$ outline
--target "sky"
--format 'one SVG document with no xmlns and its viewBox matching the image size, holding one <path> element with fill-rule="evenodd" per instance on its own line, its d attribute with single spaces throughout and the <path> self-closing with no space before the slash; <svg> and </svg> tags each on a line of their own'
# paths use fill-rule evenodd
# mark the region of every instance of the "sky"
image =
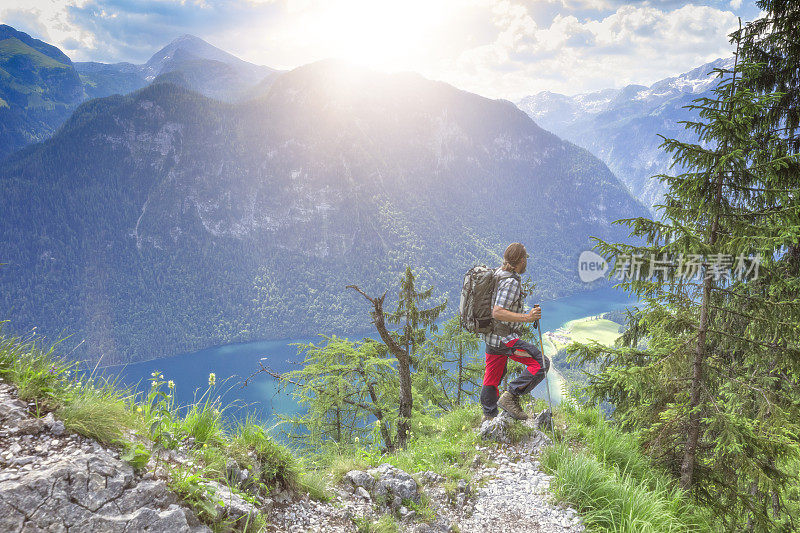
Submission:
<svg viewBox="0 0 800 533">
<path fill-rule="evenodd" d="M 73 61 L 86 61 L 143 63 L 154 53 L 179 35 L 192 34 L 245 60 L 279 69 L 290 69 L 327 57 L 336 57 L 386 72 L 412 71 L 491 98 L 517 99 L 545 90 L 570 95 L 636 83 L 644 85 L 685 72 L 717 58 L 731 56 L 733 48 L 727 35 L 738 27 L 738 16 L 744 23 L 759 17 L 759 10 L 753 0 L 701 1 L 690 3 L 667 0 L 631 1 L 593 0 L 299 0 L 0 0 L 0 21 L 61 48 Z"/>
</svg>

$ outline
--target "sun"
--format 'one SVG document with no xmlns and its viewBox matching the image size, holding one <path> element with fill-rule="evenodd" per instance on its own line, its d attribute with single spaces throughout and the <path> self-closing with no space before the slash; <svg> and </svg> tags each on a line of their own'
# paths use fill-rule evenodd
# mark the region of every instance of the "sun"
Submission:
<svg viewBox="0 0 800 533">
<path fill-rule="evenodd" d="M 325 2 L 321 9 L 315 9 L 313 13 L 307 13 L 298 20 L 305 35 L 314 40 L 326 56 L 341 58 L 361 65 L 388 70 L 413 68 L 416 62 L 424 58 L 428 44 L 432 41 L 433 33 L 443 26 L 445 11 L 442 3 L 417 0 L 392 1 L 376 0 L 341 0 L 334 2 Z"/>
</svg>

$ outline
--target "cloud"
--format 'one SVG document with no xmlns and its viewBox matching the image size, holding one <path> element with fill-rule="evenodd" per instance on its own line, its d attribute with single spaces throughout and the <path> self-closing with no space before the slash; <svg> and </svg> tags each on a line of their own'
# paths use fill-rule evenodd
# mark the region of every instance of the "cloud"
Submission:
<svg viewBox="0 0 800 533">
<path fill-rule="evenodd" d="M 749 21 L 759 14 L 752 0 L 699 0 L 694 5 L 675 0 L 406 0 L 400 4 L 394 0 L 63 0 L 1 0 L 0 20 L 60 47 L 74 60 L 145 62 L 157 50 L 181 34 L 191 33 L 247 61 L 279 68 L 292 68 L 330 56 L 369 47 L 369 36 L 387 33 L 398 37 L 396 46 L 372 47 L 371 67 L 387 70 L 412 70 L 486 96 L 514 99 L 542 90 L 571 94 L 632 83 L 646 84 L 693 68 L 730 52 L 727 34 L 736 25 L 736 14 Z M 343 34 L 361 31 L 357 36 L 342 46 Z"/>
<path fill-rule="evenodd" d="M 719 57 L 726 57 L 733 52 L 726 36 L 738 26 L 736 16 L 731 12 L 708 6 L 686 5 L 670 10 L 644 5 L 623 5 L 603 18 L 582 20 L 571 14 L 557 14 L 548 26 L 519 22 L 527 19 L 519 10 L 523 3 L 510 5 L 505 1 L 500 3 L 503 14 L 513 14 L 513 22 L 509 18 L 498 20 L 497 38 L 490 44 L 464 51 L 458 62 L 466 72 L 480 73 L 486 84 L 473 79 L 471 90 L 484 94 L 516 98 L 542 90 L 572 94 L 633 83 L 646 84 L 683 72 Z M 460 87 L 471 82 L 457 72 L 451 72 Z"/>
<path fill-rule="evenodd" d="M 0 21 L 20 31 L 27 33 L 36 38 L 46 41 L 50 41 L 50 36 L 46 25 L 42 23 L 41 19 L 42 13 L 39 9 L 33 8 L 16 8 L 12 9 L 6 9 L 0 10 Z"/>
</svg>

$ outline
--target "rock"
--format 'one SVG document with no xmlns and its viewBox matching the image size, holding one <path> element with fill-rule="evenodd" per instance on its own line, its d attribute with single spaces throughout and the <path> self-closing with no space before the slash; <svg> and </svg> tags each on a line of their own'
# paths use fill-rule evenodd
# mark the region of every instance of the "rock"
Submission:
<svg viewBox="0 0 800 533">
<path fill-rule="evenodd" d="M 226 477 L 230 483 L 238 487 L 242 486 L 246 482 L 249 477 L 249 472 L 246 468 L 244 469 L 240 468 L 237 462 L 233 459 L 228 459 L 226 463 Z"/>
<path fill-rule="evenodd" d="M 346 473 L 343 479 L 355 488 L 362 487 L 369 491 L 373 489 L 375 483 L 375 479 L 373 476 L 366 472 L 358 470 L 354 470 Z"/>
<path fill-rule="evenodd" d="M 44 424 L 38 419 L 32 418 L 27 419 L 20 419 L 17 423 L 18 432 L 25 435 L 36 435 L 40 433 L 44 428 Z"/>
<path fill-rule="evenodd" d="M 230 488 L 213 481 L 208 481 L 203 484 L 213 491 L 212 501 L 215 505 L 215 509 L 216 515 L 215 520 L 220 520 L 225 519 L 243 523 L 248 521 L 252 524 L 259 510 L 252 504 L 244 499 Z M 222 500 L 222 506 L 218 501 Z"/>
<path fill-rule="evenodd" d="M 552 417 L 551 413 L 549 409 L 545 409 L 535 417 L 533 423 L 533 427 L 542 431 L 552 431 Z"/>
<path fill-rule="evenodd" d="M 479 428 L 479 434 L 481 438 L 507 444 L 510 444 L 510 438 L 508 434 L 508 429 L 513 420 L 505 411 L 501 411 L 499 415 L 490 420 L 484 421 Z"/>
<path fill-rule="evenodd" d="M 401 506 L 399 510 L 399 514 L 402 521 L 406 522 L 413 521 L 416 515 L 416 512 L 405 507 L 406 506 Z"/>
<path fill-rule="evenodd" d="M 440 475 L 435 472 L 431 471 L 424 471 L 419 473 L 419 477 L 422 483 L 427 484 L 435 483 L 439 483 L 445 479 Z"/>
<path fill-rule="evenodd" d="M 417 484 L 413 477 L 404 471 L 394 467 L 388 463 L 384 463 L 378 467 L 367 471 L 371 476 L 377 476 L 372 493 L 377 498 L 382 498 L 392 502 L 394 498 L 407 499 L 418 502 L 420 497 Z"/>
<path fill-rule="evenodd" d="M 355 494 L 360 497 L 366 500 L 370 500 L 371 498 L 370 494 L 369 493 L 365 488 L 360 486 L 356 488 Z"/>
<path fill-rule="evenodd" d="M 55 419 L 50 412 L 42 420 L 31 416 L 25 403 L 13 398 L 14 388 L 4 387 L 0 391 L 0 426 L 9 427 L 6 436 L 14 435 L 8 446 L 8 454 L 17 456 L 0 473 L 0 531 L 101 531 L 105 532 L 142 531 L 174 531 L 184 533 L 211 532 L 201 523 L 190 509 L 182 507 L 163 481 L 145 481 L 135 478 L 131 466 L 116 459 L 115 453 L 88 439 L 79 440 L 93 444 L 82 447 L 73 443 L 78 441 L 77 437 L 51 439 L 47 430 L 57 435 L 64 432 L 63 422 Z M 39 455 L 30 455 L 34 449 Z"/>
<path fill-rule="evenodd" d="M 177 505 L 174 496 L 161 481 L 135 484 L 131 467 L 112 458 L 107 454 L 72 456 L 68 458 L 50 457 L 48 462 L 38 464 L 36 469 L 22 473 L 18 482 L 0 484 L 0 531 L 20 530 L 23 523 L 37 531 L 61 531 L 67 528 L 74 531 L 155 531 L 208 532 L 208 527 L 188 524 L 197 520 L 190 511 Z"/>
<path fill-rule="evenodd" d="M 476 454 L 473 459 L 471 465 L 473 469 L 476 469 L 480 467 L 482 463 L 482 459 L 481 459 L 480 455 Z"/>
</svg>

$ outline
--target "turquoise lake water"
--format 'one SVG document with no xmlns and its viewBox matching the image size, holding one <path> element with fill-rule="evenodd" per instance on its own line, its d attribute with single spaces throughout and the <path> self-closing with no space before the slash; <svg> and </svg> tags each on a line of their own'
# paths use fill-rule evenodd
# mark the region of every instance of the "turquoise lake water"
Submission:
<svg viewBox="0 0 800 533">
<path fill-rule="evenodd" d="M 252 415 L 267 425 L 277 422 L 276 414 L 289 415 L 298 413 L 300 408 L 288 390 L 280 390 L 275 379 L 262 373 L 243 387 L 243 380 L 259 369 L 259 363 L 263 358 L 265 366 L 276 372 L 283 372 L 296 368 L 292 361 L 302 361 L 293 343 L 321 342 L 325 339 L 318 337 L 252 342 L 215 347 L 172 357 L 119 366 L 111 366 L 97 371 L 110 378 L 117 378 L 119 384 L 131 386 L 146 394 L 150 386 L 149 379 L 153 371 L 159 371 L 166 380 L 174 380 L 176 401 L 179 406 L 190 405 L 207 390 L 209 373 L 213 372 L 217 375 L 214 396 L 221 396 L 222 405 L 231 405 L 225 412 L 230 421 Z M 619 289 L 605 288 L 540 303 L 542 310 L 541 324 L 544 332 L 554 330 L 571 320 L 636 304 L 636 300 Z M 545 387 L 541 385 L 532 393 L 538 397 L 545 397 Z M 377 337 L 375 330 L 351 338 Z"/>
</svg>

